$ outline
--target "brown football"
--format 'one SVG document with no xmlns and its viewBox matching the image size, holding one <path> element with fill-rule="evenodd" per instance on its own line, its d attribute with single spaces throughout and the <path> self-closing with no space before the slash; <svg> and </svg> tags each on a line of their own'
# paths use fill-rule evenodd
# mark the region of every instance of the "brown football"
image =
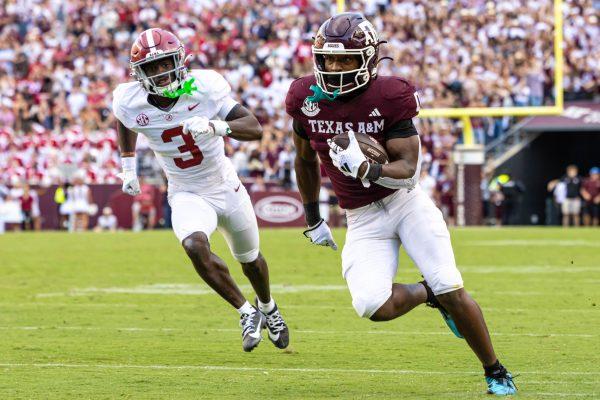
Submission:
<svg viewBox="0 0 600 400">
<path fill-rule="evenodd" d="M 389 158 L 386 150 L 382 145 L 369 135 L 361 133 L 355 133 L 355 136 L 359 144 L 359 146 L 365 156 L 372 161 L 381 164 L 385 164 L 389 162 Z M 348 133 L 341 133 L 334 137 L 334 142 L 343 149 L 346 149 L 349 143 Z"/>
</svg>

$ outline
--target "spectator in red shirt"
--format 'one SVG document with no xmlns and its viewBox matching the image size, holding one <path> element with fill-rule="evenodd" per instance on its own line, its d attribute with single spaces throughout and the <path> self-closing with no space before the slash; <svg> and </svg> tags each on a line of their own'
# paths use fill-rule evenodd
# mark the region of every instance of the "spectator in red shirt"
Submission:
<svg viewBox="0 0 600 400">
<path fill-rule="evenodd" d="M 33 230 L 34 228 L 32 212 L 33 210 L 33 204 L 34 200 L 30 193 L 30 189 L 28 185 L 24 185 L 23 189 L 23 193 L 19 199 L 23 218 L 21 224 L 22 230 Z"/>
<path fill-rule="evenodd" d="M 600 168 L 596 167 L 592 167 L 589 172 L 590 176 L 583 181 L 580 193 L 585 202 L 584 211 L 584 226 L 598 226 L 600 217 Z"/>
<path fill-rule="evenodd" d="M 155 188 L 154 186 L 148 183 L 142 178 L 140 178 L 140 187 L 141 193 L 135 196 L 132 206 L 133 230 L 138 231 L 142 230 L 144 227 L 148 229 L 153 229 L 156 223 Z"/>
</svg>

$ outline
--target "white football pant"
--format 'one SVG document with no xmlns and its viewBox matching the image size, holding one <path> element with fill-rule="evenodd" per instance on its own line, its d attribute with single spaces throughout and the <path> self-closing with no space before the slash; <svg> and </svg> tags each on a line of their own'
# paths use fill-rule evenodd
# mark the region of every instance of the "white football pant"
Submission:
<svg viewBox="0 0 600 400">
<path fill-rule="evenodd" d="M 231 252 L 235 259 L 242 263 L 252 262 L 258 257 L 259 249 L 259 233 L 255 214 L 250 198 L 244 186 L 237 178 L 224 181 L 220 186 L 206 192 L 175 191 L 169 194 L 169 203 L 172 209 L 172 224 L 174 232 L 180 242 L 190 235 L 195 232 L 204 232 L 209 239 L 217 227 L 227 242 Z"/>
<path fill-rule="evenodd" d="M 343 275 L 347 282 L 352 298 L 353 305 L 359 316 L 369 318 L 389 299 L 392 293 L 392 286 L 398 267 L 399 245 L 403 245 L 407 253 L 416 265 L 435 295 L 453 291 L 463 287 L 462 277 L 456 266 L 449 233 L 440 211 L 418 184 L 413 190 L 402 189 L 381 200 L 360 208 L 346 211 L 348 227 L 342 258 Z"/>
</svg>

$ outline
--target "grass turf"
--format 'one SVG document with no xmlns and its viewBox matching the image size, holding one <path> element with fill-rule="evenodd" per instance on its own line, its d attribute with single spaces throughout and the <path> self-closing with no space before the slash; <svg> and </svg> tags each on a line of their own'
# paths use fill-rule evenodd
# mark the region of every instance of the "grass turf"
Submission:
<svg viewBox="0 0 600 400">
<path fill-rule="evenodd" d="M 310 246 L 297 230 L 262 230 L 262 250 L 269 263 L 274 295 L 291 329 L 291 346 L 285 351 L 277 350 L 267 339 L 251 354 L 242 352 L 237 313 L 201 283 L 171 231 L 134 233 L 69 235 L 64 233 L 12 234 L 0 236 L 0 398 L 190 398 L 296 399 L 403 398 L 486 398 L 481 367 L 464 342 L 453 337 L 436 311 L 422 306 L 402 318 L 384 324 L 357 318 L 340 272 L 340 252 Z M 516 375 L 520 398 L 599 398 L 600 363 L 600 229 L 453 229 L 452 237 L 456 255 L 466 286 L 483 308 L 499 358 Z M 224 259 L 249 298 L 253 298 L 247 282 L 219 234 L 213 236 L 213 250 Z M 420 276 L 406 255 L 402 253 L 397 281 L 416 282 Z M 334 232 L 339 244 L 343 243 L 343 230 Z"/>
</svg>

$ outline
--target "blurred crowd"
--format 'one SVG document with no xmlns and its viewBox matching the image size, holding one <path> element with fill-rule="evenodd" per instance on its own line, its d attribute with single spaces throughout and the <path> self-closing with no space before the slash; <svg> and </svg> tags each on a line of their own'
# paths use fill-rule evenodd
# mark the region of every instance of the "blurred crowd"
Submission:
<svg viewBox="0 0 600 400">
<path fill-rule="evenodd" d="M 128 64 L 130 46 L 140 32 L 150 27 L 162 27 L 176 32 L 192 56 L 192 68 L 211 68 L 220 71 L 231 84 L 235 97 L 255 113 L 266 130 L 262 143 L 227 142 L 226 149 L 241 176 L 252 178 L 258 186 L 271 183 L 287 187 L 294 185 L 290 123 L 283 106 L 287 88 L 294 77 L 312 73 L 311 39 L 322 22 L 335 12 L 335 1 L 313 0 L 193 0 L 182 1 L 50 0 L 3 0 L 0 13 L 0 181 L 9 184 L 25 181 L 31 184 L 60 184 L 76 175 L 86 183 L 116 183 L 119 164 L 111 107 L 111 90 L 120 82 L 130 80 Z M 551 0 L 508 0 L 500 2 L 477 0 L 374 0 L 346 1 L 348 8 L 364 11 L 386 41 L 381 54 L 394 59 L 380 62 L 380 74 L 397 74 L 417 83 L 425 107 L 539 105 L 553 103 L 553 12 Z M 600 47 L 597 0 L 565 0 L 563 12 L 565 27 L 565 88 L 567 98 L 591 98 L 599 96 Z M 460 136 L 460 126 L 447 119 L 417 119 L 418 129 L 422 136 L 426 174 L 433 179 L 432 194 L 442 206 L 453 183 L 449 153 Z M 493 140 L 509 127 L 510 118 L 472 120 L 479 142 Z M 141 138 L 139 162 L 144 175 L 155 175 L 159 169 Z"/>
</svg>

